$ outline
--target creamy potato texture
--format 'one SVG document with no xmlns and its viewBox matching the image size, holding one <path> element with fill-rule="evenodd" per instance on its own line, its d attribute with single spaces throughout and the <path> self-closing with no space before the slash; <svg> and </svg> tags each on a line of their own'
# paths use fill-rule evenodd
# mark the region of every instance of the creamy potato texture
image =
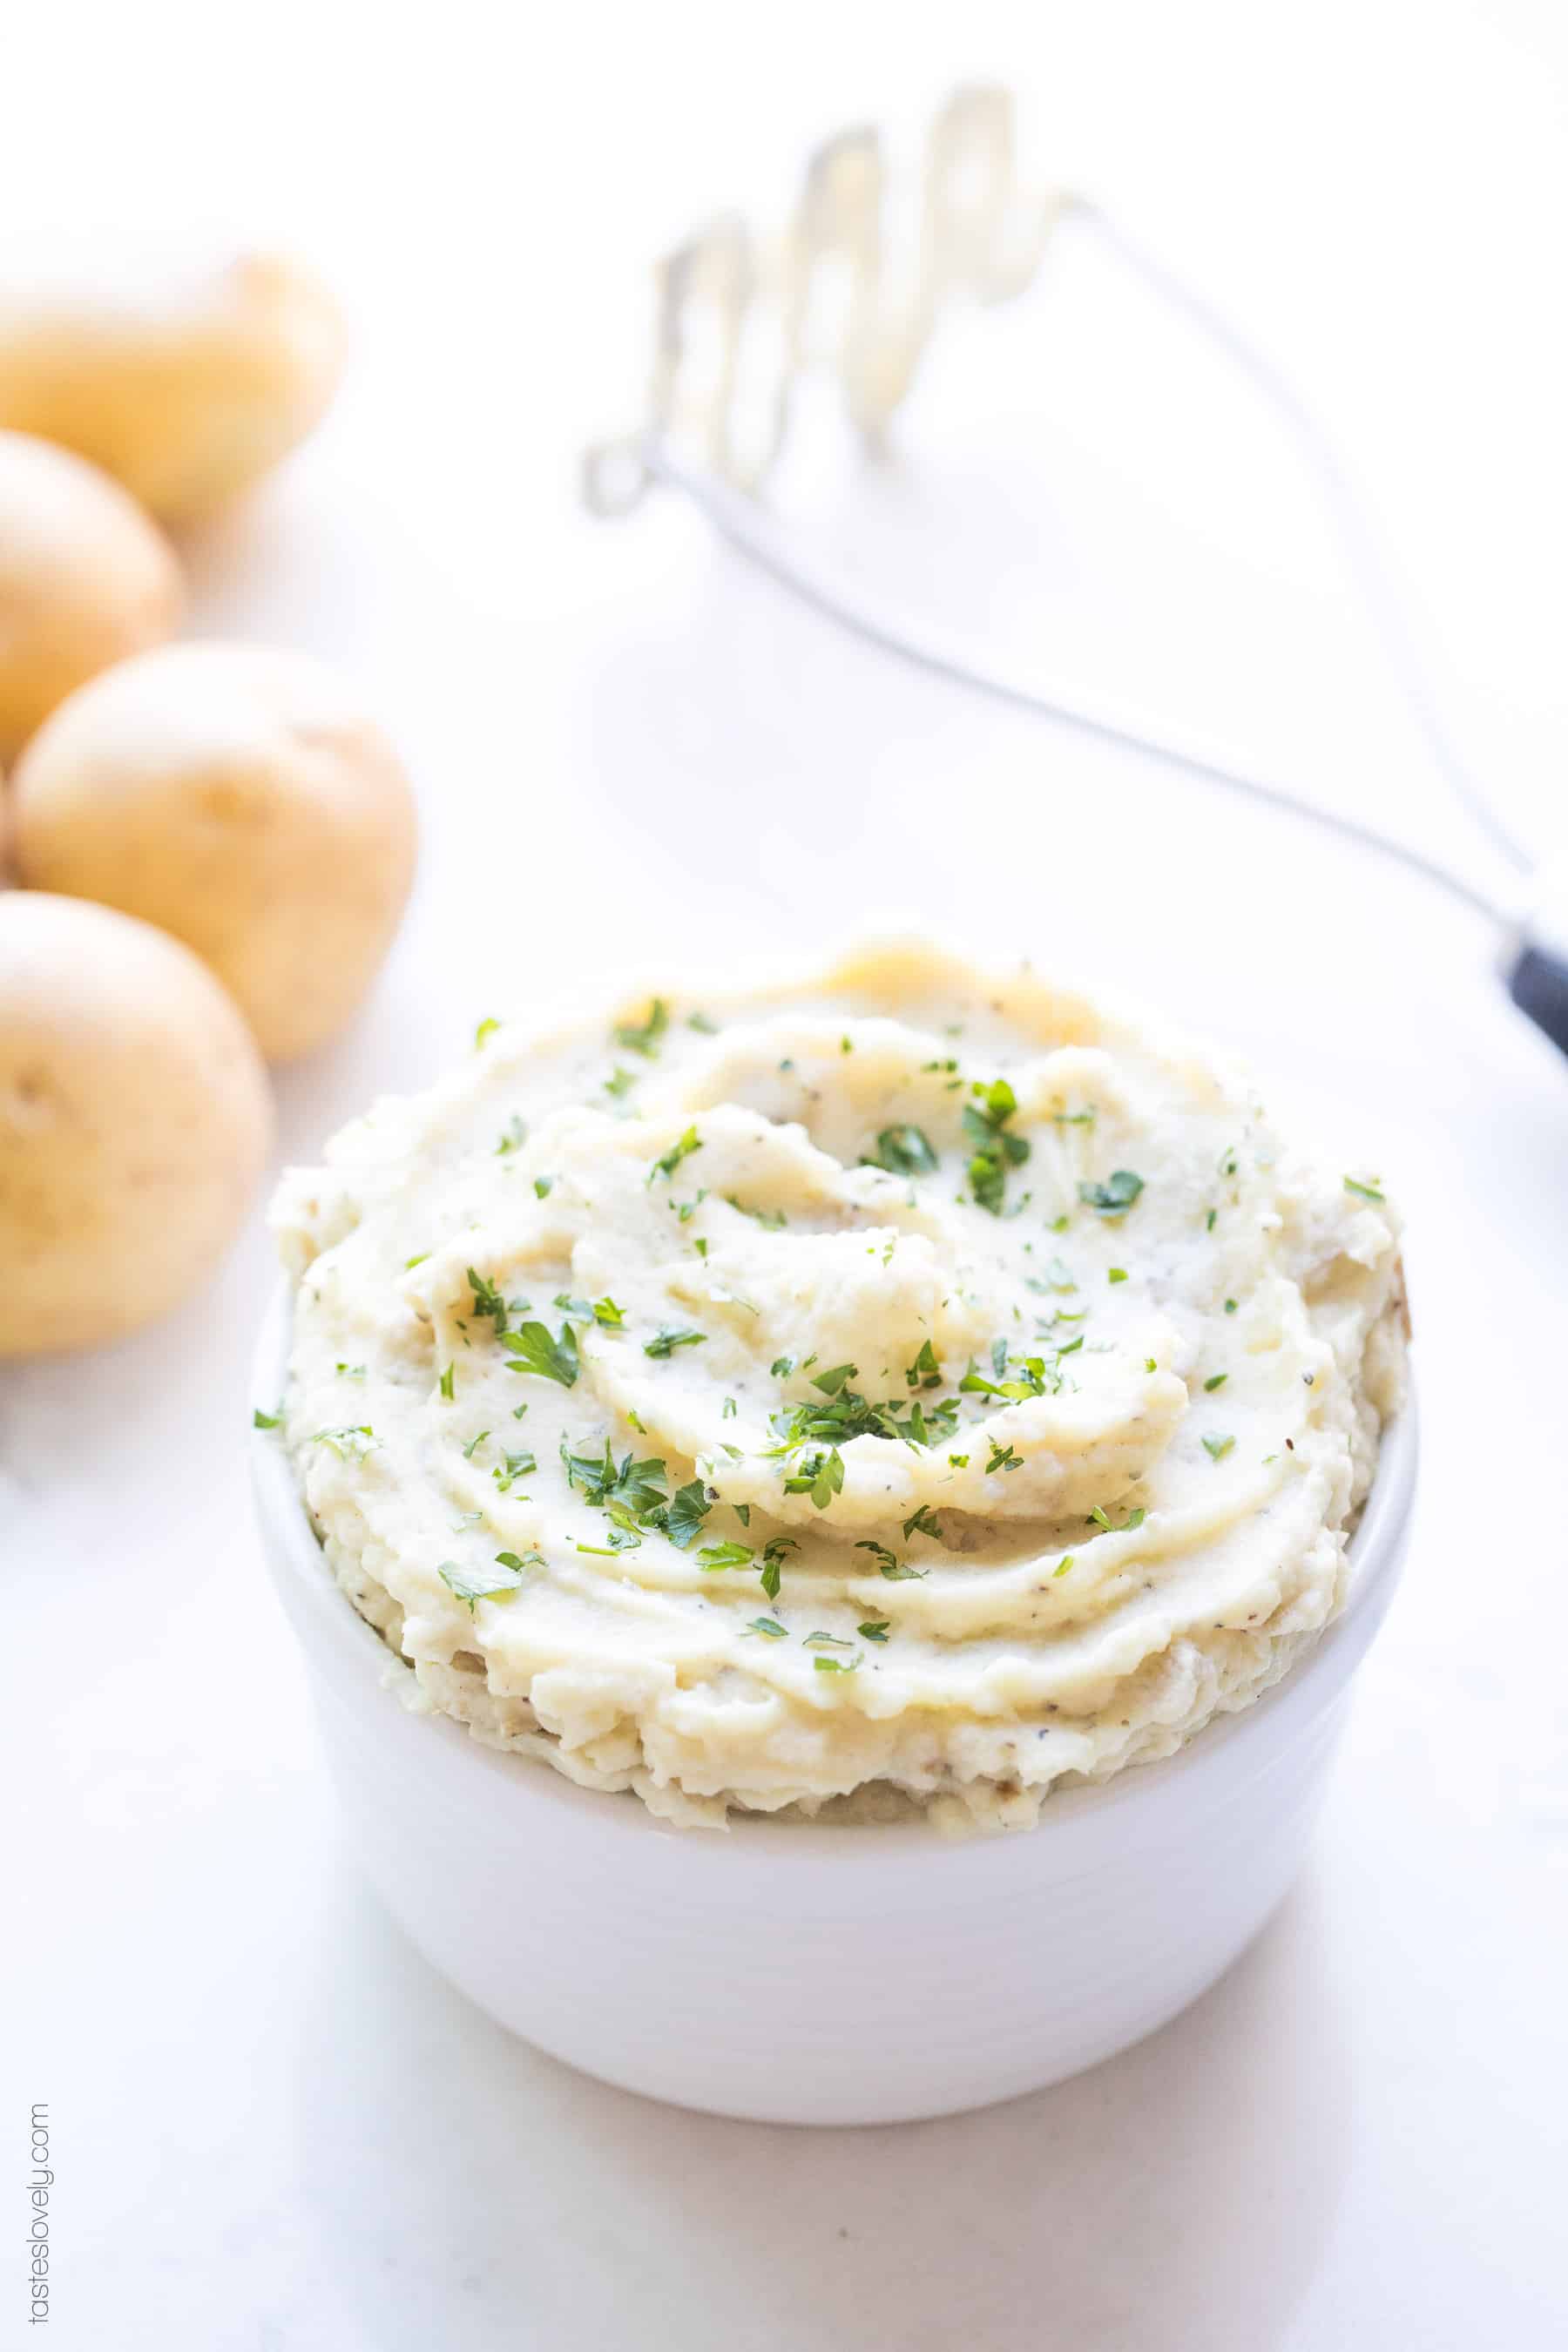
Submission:
<svg viewBox="0 0 1568 2352">
<path fill-rule="evenodd" d="M 1347 1542 L 1402 1382 L 1403 1311 L 1394 1215 L 1373 1172 L 1309 1165 L 1275 1134 L 1247 1085 L 1119 1015 L 1023 973 L 999 980 L 916 946 L 867 951 L 808 984 L 695 1000 L 671 991 L 552 1034 L 488 1023 L 466 1067 L 423 1097 L 383 1104 L 283 1187 L 276 1221 L 298 1287 L 284 1433 L 332 1571 L 438 1706 L 475 1732 L 682 1822 L 721 1823 L 730 1807 L 891 1815 L 923 1806 L 940 1823 L 1026 1824 L 1049 1787 L 1163 1755 L 1277 1680 L 1345 1599 Z"/>
</svg>

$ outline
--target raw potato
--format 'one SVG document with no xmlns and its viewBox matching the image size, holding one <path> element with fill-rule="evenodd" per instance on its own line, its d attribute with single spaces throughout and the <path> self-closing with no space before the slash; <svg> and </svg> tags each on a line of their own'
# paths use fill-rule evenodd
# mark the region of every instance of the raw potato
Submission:
<svg viewBox="0 0 1568 2352">
<path fill-rule="evenodd" d="M 0 1358 L 72 1349 L 121 1336 L 174 1306 L 206 1276 L 237 1228 L 262 1168 L 270 1138 L 270 1099 L 265 1071 L 238 1012 L 195 956 L 147 926 L 103 908 L 37 893 L 0 892 Z"/>
<path fill-rule="evenodd" d="M 345 339 L 342 313 L 332 294 L 297 265 L 277 257 L 241 253 L 192 273 L 152 274 L 144 293 L 106 268 L 103 286 L 83 289 L 0 282 L 0 423 L 46 436 L 82 454 L 114 476 L 151 511 L 171 525 L 194 521 L 252 484 L 310 433 L 328 404 L 341 377 Z"/>
<path fill-rule="evenodd" d="M 0 767 L 9 761 L 43 719 L 75 688 L 120 658 L 164 641 L 178 625 L 184 603 L 183 580 L 173 551 L 154 526 L 119 486 L 80 458 L 26 435 L 0 430 Z"/>
<path fill-rule="evenodd" d="M 238 646 L 183 643 L 124 663 L 71 698 L 29 747 L 15 776 L 12 854 L 26 885 L 113 904 L 180 937 L 216 971 L 245 1013 L 268 1059 L 283 1061 L 309 1051 L 342 1026 L 366 990 L 394 935 L 412 879 L 416 844 L 412 793 L 395 753 L 336 674 L 306 656 Z"/>
</svg>

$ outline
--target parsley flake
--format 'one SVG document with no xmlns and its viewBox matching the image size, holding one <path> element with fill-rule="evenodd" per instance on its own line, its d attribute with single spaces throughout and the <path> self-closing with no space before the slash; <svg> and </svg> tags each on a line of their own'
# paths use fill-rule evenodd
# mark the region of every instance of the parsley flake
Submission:
<svg viewBox="0 0 1568 2352">
<path fill-rule="evenodd" d="M 751 1567 L 755 1556 L 752 1549 L 731 1540 L 701 1548 L 697 1556 L 701 1569 L 709 1571 Z"/>
<path fill-rule="evenodd" d="M 697 1537 L 717 1497 L 715 1493 L 700 1479 L 694 1479 L 679 1489 L 670 1503 L 665 1517 L 664 1531 L 678 1549 L 687 1549 Z"/>
<path fill-rule="evenodd" d="M 580 1364 L 576 1338 L 570 1322 L 563 1322 L 558 1339 L 552 1339 L 546 1327 L 539 1321 L 527 1321 L 518 1329 L 502 1334 L 505 1345 L 512 1350 L 507 1369 L 547 1379 L 570 1389 L 578 1378 Z"/>
<path fill-rule="evenodd" d="M 668 1026 L 668 1006 L 662 999 L 654 997 L 647 1018 L 643 1023 L 616 1024 L 612 1031 L 614 1042 L 623 1049 L 651 1059 Z"/>
<path fill-rule="evenodd" d="M 545 1565 L 541 1554 L 531 1551 L 523 1557 L 509 1551 L 498 1554 L 492 1566 L 471 1568 L 451 1561 L 440 1562 L 437 1573 L 457 1597 L 467 1604 L 471 1616 L 476 1614 L 479 1599 L 507 1600 L 526 1581 L 528 1568 Z"/>
<path fill-rule="evenodd" d="M 826 1510 L 836 1495 L 843 1490 L 844 1465 L 837 1447 L 808 1453 L 802 1457 L 798 1470 L 784 1479 L 784 1492 L 789 1493 L 805 1493 L 818 1511 Z"/>
<path fill-rule="evenodd" d="M 644 1352 L 647 1357 L 657 1360 L 668 1359 L 677 1349 L 706 1343 L 708 1335 L 697 1329 L 684 1328 L 661 1328 L 651 1341 L 645 1344 Z"/>
<path fill-rule="evenodd" d="M 314 1433 L 311 1442 L 327 1445 L 341 1460 L 363 1462 L 370 1452 L 379 1447 L 381 1442 L 368 1423 L 325 1429 Z"/>
<path fill-rule="evenodd" d="M 1015 1092 L 1007 1081 L 999 1077 L 987 1086 L 976 1080 L 971 1089 L 975 1099 L 964 1105 L 962 1118 L 964 1133 L 975 1147 L 966 1171 L 975 1203 L 995 1215 L 1002 1214 L 1007 1171 L 1029 1159 L 1031 1147 L 1026 1140 L 1005 1130 L 1017 1108 Z"/>
<path fill-rule="evenodd" d="M 782 1565 L 787 1553 L 799 1548 L 797 1539 L 788 1537 L 774 1537 L 763 1548 L 761 1582 L 768 1599 L 776 1601 L 780 1588 Z"/>
<path fill-rule="evenodd" d="M 878 1134 L 876 1153 L 867 1156 L 862 1164 L 878 1166 L 892 1175 L 908 1177 L 932 1172 L 938 1168 L 938 1157 L 923 1129 L 913 1124 L 899 1124 L 884 1129 Z"/>
<path fill-rule="evenodd" d="M 695 1125 L 688 1127 L 668 1152 L 654 1161 L 646 1181 L 650 1186 L 658 1175 L 670 1176 L 679 1162 L 702 1147 Z"/>
<path fill-rule="evenodd" d="M 1108 1219 L 1119 1218 L 1126 1213 L 1144 1189 L 1144 1179 L 1131 1170 L 1116 1170 L 1103 1183 L 1079 1182 L 1078 1194 L 1080 1201 Z"/>
</svg>

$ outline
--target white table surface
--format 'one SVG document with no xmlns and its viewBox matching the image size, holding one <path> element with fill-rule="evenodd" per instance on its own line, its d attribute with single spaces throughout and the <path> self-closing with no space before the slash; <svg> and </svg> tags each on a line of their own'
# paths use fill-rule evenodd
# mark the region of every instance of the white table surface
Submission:
<svg viewBox="0 0 1568 2352">
<path fill-rule="evenodd" d="M 309 644 L 357 672 L 408 751 L 426 836 L 417 901 L 377 995 L 347 1038 L 280 1084 L 280 1158 L 304 1158 L 373 1092 L 423 1082 L 488 1013 L 595 973 L 725 958 L 900 908 L 1143 993 L 1233 1045 L 1388 1181 L 1408 1213 L 1426 1449 L 1410 1578 L 1369 1665 L 1311 1868 L 1260 1943 L 1202 2003 L 1148 2044 L 1057 2091 L 952 2122 L 839 2136 L 742 2126 L 663 2110 L 579 2077 L 503 2034 L 435 1979 L 355 1879 L 318 1765 L 296 1657 L 261 1578 L 244 1488 L 247 1347 L 271 1274 L 258 1216 L 216 1283 L 160 1329 L 96 1355 L 10 1370 L 0 1382 L 5 1719 L 15 1735 L 10 2105 L 47 2099 L 55 2130 L 55 2342 L 105 2352 L 495 2352 L 495 2347 L 1082 2352 L 1539 2352 L 1563 2340 L 1568 1558 L 1561 1496 L 1568 1290 L 1568 1069 L 1502 1000 L 1482 926 L 1413 880 L 1052 730 L 984 711 L 828 635 L 663 507 L 609 530 L 574 510 L 570 459 L 584 433 L 624 419 L 640 260 L 726 196 L 773 198 L 813 135 L 869 108 L 921 104 L 959 70 L 1014 65 L 1055 155 L 1251 321 L 1330 417 L 1408 559 L 1447 709 L 1472 757 L 1539 845 L 1563 844 L 1563 118 L 1568 25 L 1546 5 L 1121 7 L 1045 28 L 1037 7 L 973 6 L 963 38 L 919 8 L 520 12 L 458 5 L 414 16 L 328 6 L 55 8 L 4 28 L 5 226 L 134 216 L 279 225 L 333 269 L 357 312 L 359 363 L 328 429 L 264 495 L 192 549 L 197 629 Z M 1387 692 L 1272 431 L 1084 256 L 1064 253 L 1053 308 L 962 330 L 889 466 L 800 527 L 921 611 L 1265 750 L 1274 768 L 1480 865 Z M 20 2257 L 0 2261 L 0 2339 L 25 2340 Z"/>
</svg>

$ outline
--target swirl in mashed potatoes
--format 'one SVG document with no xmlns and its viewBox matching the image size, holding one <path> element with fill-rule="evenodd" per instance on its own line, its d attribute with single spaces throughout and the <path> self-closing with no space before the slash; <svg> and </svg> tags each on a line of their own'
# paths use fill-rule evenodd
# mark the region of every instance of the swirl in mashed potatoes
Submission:
<svg viewBox="0 0 1568 2352">
<path fill-rule="evenodd" d="M 1374 1176 L 1310 1166 L 1277 1137 L 1247 1084 L 1107 1010 L 1024 973 L 999 980 L 912 945 L 865 952 L 806 985 L 693 1001 L 672 992 L 549 1034 L 489 1023 L 468 1066 L 422 1097 L 384 1103 L 284 1186 L 275 1217 L 297 1287 L 285 1435 L 331 1570 L 439 1707 L 488 1743 L 541 1757 L 583 1785 L 636 1793 L 667 1819 L 721 1825 L 729 1807 L 872 1816 L 925 1807 L 940 1823 L 1026 1824 L 1049 1788 L 1161 1756 L 1277 1681 L 1345 1600 L 1348 1541 L 1403 1381 L 1404 1321 L 1395 1219 Z"/>
</svg>

